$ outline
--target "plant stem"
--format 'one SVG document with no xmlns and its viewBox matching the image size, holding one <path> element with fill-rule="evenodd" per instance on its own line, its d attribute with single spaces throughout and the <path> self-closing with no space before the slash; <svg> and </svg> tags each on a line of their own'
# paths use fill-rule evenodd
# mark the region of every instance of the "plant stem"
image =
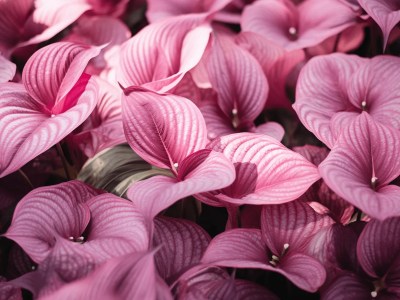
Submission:
<svg viewBox="0 0 400 300">
<path fill-rule="evenodd" d="M 56 144 L 56 148 L 59 155 L 61 159 L 63 166 L 65 174 L 67 179 L 70 180 L 72 179 L 72 177 L 69 171 L 68 167 L 68 163 L 65 156 L 61 146 L 60 142 Z"/>
<path fill-rule="evenodd" d="M 32 189 L 35 189 L 34 185 L 32 183 L 29 178 L 26 174 L 26 173 L 21 170 L 23 169 L 18 169 L 19 174 L 20 174 Z"/>
</svg>

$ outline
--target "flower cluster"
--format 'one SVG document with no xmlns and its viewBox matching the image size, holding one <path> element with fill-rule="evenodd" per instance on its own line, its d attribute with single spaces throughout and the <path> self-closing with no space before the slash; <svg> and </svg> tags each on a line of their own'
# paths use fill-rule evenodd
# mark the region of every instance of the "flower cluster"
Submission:
<svg viewBox="0 0 400 300">
<path fill-rule="evenodd" d="M 400 144 L 400 2 L 395 0 L 98 0 L 2 0 L 0 9 L 0 299 L 396 299 L 400 298 L 400 160 L 397 155 Z"/>
</svg>

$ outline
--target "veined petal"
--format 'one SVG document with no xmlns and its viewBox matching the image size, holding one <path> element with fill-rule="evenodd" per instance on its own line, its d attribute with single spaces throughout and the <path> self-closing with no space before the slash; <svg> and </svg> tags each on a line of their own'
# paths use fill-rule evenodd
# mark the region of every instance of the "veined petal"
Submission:
<svg viewBox="0 0 400 300">
<path fill-rule="evenodd" d="M 192 102 L 185 98 L 173 95 L 161 95 L 151 91 L 135 90 L 128 95 L 123 96 L 122 102 L 123 104 L 123 124 L 126 137 L 128 142 L 134 151 L 149 163 L 162 168 L 166 168 L 175 169 L 174 164 L 179 164 L 190 154 L 205 147 L 207 139 L 206 125 L 200 111 Z"/>
</svg>

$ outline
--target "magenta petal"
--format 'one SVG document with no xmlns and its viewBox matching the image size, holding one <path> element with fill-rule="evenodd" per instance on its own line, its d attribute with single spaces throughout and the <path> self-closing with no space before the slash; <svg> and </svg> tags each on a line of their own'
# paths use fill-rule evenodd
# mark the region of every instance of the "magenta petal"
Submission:
<svg viewBox="0 0 400 300">
<path fill-rule="evenodd" d="M 206 231 L 196 224 L 186 220 L 161 217 L 157 217 L 154 221 L 154 227 L 153 248 L 161 247 L 155 254 L 155 260 L 158 272 L 167 282 L 171 282 L 190 267 L 198 264 L 211 239 Z"/>
<path fill-rule="evenodd" d="M 299 154 L 289 150 L 275 139 L 264 135 L 249 133 L 239 133 L 217 138 L 207 146 L 211 149 L 221 152 L 232 161 L 236 169 L 236 178 L 234 184 L 222 190 L 220 194 L 216 195 L 220 200 L 236 204 L 276 204 L 291 201 L 303 194 L 319 177 L 316 167 Z"/>
<path fill-rule="evenodd" d="M 109 238 L 117 238 L 124 239 L 132 243 L 132 251 L 144 251 L 148 249 L 149 243 L 149 235 L 144 216 L 140 212 L 132 203 L 116 196 L 111 194 L 103 194 L 89 200 L 86 203 L 89 208 L 91 213 L 90 230 L 86 239 L 89 241 L 93 240 Z"/>
<path fill-rule="evenodd" d="M 235 178 L 235 174 L 233 166 L 229 160 L 220 153 L 208 150 L 200 150 L 187 157 L 178 168 L 178 179 L 162 176 L 155 176 L 144 181 L 138 182 L 131 186 L 128 191 L 128 198 L 132 200 L 137 206 L 141 208 L 145 215 L 151 218 L 177 201 L 188 196 L 200 193 L 217 190 L 231 184 Z"/>
<path fill-rule="evenodd" d="M 368 285 L 366 282 L 359 278 L 355 275 L 351 273 L 343 273 L 336 278 L 327 288 L 322 290 L 321 297 L 322 300 L 345 300 L 350 299 L 359 300 L 372 299 L 371 294 L 373 287 Z"/>
<path fill-rule="evenodd" d="M 383 46 L 385 50 L 387 43 L 390 33 L 392 30 L 400 20 L 400 6 L 398 1 L 394 0 L 358 0 L 361 7 L 366 11 L 368 15 L 372 17 L 379 26 L 383 32 L 384 37 Z"/>
<path fill-rule="evenodd" d="M 5 57 L 1 55 L 1 50 L 0 52 L 0 83 L 3 83 L 11 80 L 14 78 L 16 71 L 16 65 L 10 61 L 5 58 Z"/>
<path fill-rule="evenodd" d="M 35 262 L 40 262 L 44 260 L 49 253 L 55 242 L 56 237 L 60 236 L 66 239 L 70 237 L 75 238 L 81 236 L 90 220 L 90 213 L 89 208 L 85 202 L 89 199 L 96 195 L 95 191 L 83 183 L 78 181 L 71 181 L 57 185 L 38 188 L 26 195 L 18 204 L 14 213 L 12 222 L 5 236 L 17 242 Z"/>
<path fill-rule="evenodd" d="M 302 70 L 298 79 L 296 91 L 296 101 L 293 106 L 303 124 L 323 142 L 329 147 L 333 147 L 335 140 L 331 130 L 330 120 L 335 113 L 343 111 L 357 109 L 349 101 L 347 90 L 347 83 L 350 81 L 351 77 L 367 60 L 354 56 L 339 54 L 330 54 L 332 55 L 321 56 L 311 59 Z"/>
<path fill-rule="evenodd" d="M 357 247 L 357 256 L 360 263 L 364 270 L 371 276 L 375 278 L 381 278 L 387 274 L 390 268 L 394 266 L 400 250 L 400 217 L 392 218 L 383 221 L 371 220 L 365 227 L 358 240 Z"/>
<path fill-rule="evenodd" d="M 400 135 L 397 130 L 382 125 L 374 121 L 367 113 L 363 112 L 350 126 L 343 131 L 335 146 L 325 161 L 320 164 L 319 169 L 322 176 L 327 185 L 337 194 L 347 201 L 358 207 L 363 211 L 374 218 L 383 219 L 400 214 L 400 209 L 397 204 L 400 199 L 399 193 L 400 187 L 388 184 L 400 175 L 400 162 L 397 158 L 397 150 L 400 146 Z"/>
<path fill-rule="evenodd" d="M 264 108 L 269 89 L 267 80 L 257 60 L 249 53 L 238 46 L 228 37 L 221 35 L 214 35 L 213 43 L 206 57 L 206 66 L 211 84 L 213 88 L 218 94 L 218 104 L 225 116 L 231 119 L 234 128 L 245 129 L 251 124 Z"/>
<path fill-rule="evenodd" d="M 269 248 L 278 257 L 287 246 L 286 252 L 304 252 L 305 248 L 312 237 L 315 234 L 324 227 L 333 224 L 333 220 L 327 216 L 324 216 L 317 213 L 306 203 L 299 201 L 293 201 L 288 203 L 277 205 L 272 205 L 264 206 L 261 215 L 261 228 L 264 240 Z"/>
<path fill-rule="evenodd" d="M 175 169 L 174 164 L 179 164 L 190 154 L 205 147 L 207 139 L 206 125 L 200 111 L 192 102 L 185 98 L 172 95 L 162 95 L 149 91 L 145 91 L 135 90 L 128 95 L 123 97 L 123 117 L 124 129 L 127 140 L 134 151 L 149 163 L 162 168 L 168 168 Z"/>
<path fill-rule="evenodd" d="M 86 76 L 82 76 L 65 99 L 65 103 L 75 102 L 73 106 L 64 112 L 53 116 L 47 113 L 42 113 L 40 108 L 26 92 L 22 85 L 11 83 L 3 83 L 0 93 L 0 118 L 4 121 L 0 123 L 0 151 L 2 155 L 0 159 L 0 177 L 4 176 L 17 170 L 28 162 L 60 141 L 81 124 L 90 114 L 96 105 L 97 99 L 97 85 Z"/>
<path fill-rule="evenodd" d="M 52 44 L 41 49 L 34 53 L 25 66 L 22 75 L 23 82 L 29 94 L 37 103 L 43 107 L 42 112 L 47 112 L 54 114 L 60 113 L 71 107 L 67 102 L 66 97 L 73 87 L 78 81 L 90 59 L 98 55 L 100 51 L 100 48 L 91 47 L 64 42 L 61 42 Z"/>
<path fill-rule="evenodd" d="M 201 58 L 208 43 L 211 28 L 205 24 L 207 15 L 205 14 L 188 15 L 179 16 L 149 25 L 121 46 L 121 52 L 120 65 L 118 75 L 118 82 L 125 87 L 142 85 L 149 89 L 161 92 L 165 92 L 170 90 L 183 78 L 184 74 L 197 65 Z"/>
</svg>

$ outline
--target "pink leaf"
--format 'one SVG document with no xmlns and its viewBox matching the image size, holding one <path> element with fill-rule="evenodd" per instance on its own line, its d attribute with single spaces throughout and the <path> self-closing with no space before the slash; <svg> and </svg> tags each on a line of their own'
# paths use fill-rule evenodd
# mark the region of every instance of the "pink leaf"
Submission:
<svg viewBox="0 0 400 300">
<path fill-rule="evenodd" d="M 3 121 L 0 125 L 0 147 L 2 155 L 0 159 L 0 176 L 2 177 L 15 171 L 40 154 L 47 150 L 65 137 L 81 124 L 90 114 L 96 105 L 97 99 L 97 86 L 87 75 L 83 75 L 65 98 L 64 103 L 75 103 L 69 109 L 53 116 L 48 113 L 43 113 L 41 108 L 36 101 L 34 101 L 20 84 L 8 83 L 3 83 L 0 93 L 0 117 Z"/>
<path fill-rule="evenodd" d="M 26 195 L 18 204 L 14 213 L 12 222 L 5 236 L 17 242 L 28 254 L 35 262 L 40 262 L 44 260 L 51 250 L 55 243 L 56 237 L 60 236 L 66 239 L 70 237 L 76 238 L 82 234 L 90 220 L 90 213 L 89 208 L 85 202 L 89 199 L 96 195 L 96 192 L 85 184 L 78 181 L 71 181 L 54 186 L 38 188 Z"/>
<path fill-rule="evenodd" d="M 327 185 L 338 195 L 359 208 L 372 217 L 382 219 L 399 215 L 400 211 L 397 204 L 399 200 L 399 187 L 394 185 L 389 185 L 389 183 L 400 175 L 400 163 L 396 158 L 397 150 L 400 146 L 400 136 L 397 130 L 382 125 L 374 121 L 367 113 L 363 112 L 350 126 L 343 131 L 335 146 L 325 161 L 320 164 L 319 169 L 322 176 Z"/>
<path fill-rule="evenodd" d="M 86 240 L 90 242 L 92 240 L 111 239 L 124 239 L 132 243 L 132 251 L 144 251 L 148 249 L 149 243 L 149 235 L 144 216 L 140 212 L 131 202 L 111 194 L 102 194 L 89 200 L 86 203 L 89 208 L 91 213 L 90 230 L 87 235 Z"/>
<path fill-rule="evenodd" d="M 390 33 L 392 30 L 400 20 L 400 6 L 398 1 L 394 0 L 379 0 L 381 1 L 373 0 L 358 0 L 361 7 L 366 11 L 368 15 L 372 17 L 379 26 L 383 32 L 384 37 L 383 46 L 383 50 L 385 50 Z"/>
<path fill-rule="evenodd" d="M 34 53 L 25 66 L 22 75 L 23 82 L 29 95 L 42 107 L 42 112 L 47 112 L 50 114 L 56 114 L 61 113 L 70 108 L 73 104 L 68 102 L 67 95 L 77 83 L 90 59 L 96 56 L 100 53 L 100 48 L 91 47 L 65 42 L 61 42 L 52 44 L 41 49 Z"/>
<path fill-rule="evenodd" d="M 292 201 L 304 193 L 319 177 L 316 167 L 305 159 L 299 154 L 292 152 L 272 137 L 257 134 L 245 133 L 239 133 L 226 136 L 216 139 L 209 144 L 208 148 L 221 152 L 232 161 L 235 166 L 236 172 L 236 178 L 234 183 L 230 186 L 224 189 L 216 196 L 220 201 L 224 201 L 236 204 L 277 204 Z"/>
<path fill-rule="evenodd" d="M 243 12 L 241 23 L 242 30 L 259 33 L 268 39 L 280 45 L 288 50 L 300 49 L 313 46 L 355 24 L 356 16 L 352 9 L 345 4 L 339 1 L 329 0 L 310 0 L 302 2 L 297 6 L 290 1 L 277 0 L 279 1 L 259 1 L 247 6 Z"/>
<path fill-rule="evenodd" d="M 150 91 L 135 90 L 128 95 L 123 97 L 123 117 L 124 129 L 127 140 L 134 151 L 149 163 L 162 168 L 166 168 L 175 169 L 174 164 L 179 164 L 190 154 L 200 149 L 204 148 L 207 140 L 205 123 L 200 111 L 192 102 L 182 97 L 171 95 L 160 95 Z"/>
<path fill-rule="evenodd" d="M 351 273 L 345 273 L 340 275 L 330 284 L 328 288 L 324 289 L 321 294 L 321 299 L 326 300 L 346 300 L 350 298 L 356 300 L 360 300 L 371 299 L 371 293 L 373 289 L 368 283 Z"/>
<path fill-rule="evenodd" d="M 148 0 L 148 8 L 146 14 L 148 20 L 151 23 L 169 18 L 175 16 L 195 13 L 206 12 L 213 13 L 221 9 L 232 0 L 200 0 L 190 1 L 168 0 Z"/>
<path fill-rule="evenodd" d="M 84 12 L 88 11 L 91 7 L 86 1 L 80 0 L 35 0 L 35 9 L 26 26 L 26 35 L 32 36 L 32 38 L 18 45 L 20 47 L 28 45 L 35 44 L 48 40 L 66 28 L 78 19 Z"/>
<path fill-rule="evenodd" d="M 199 263 L 201 258 L 211 239 L 205 230 L 196 224 L 186 220 L 161 217 L 157 217 L 154 221 L 154 229 L 153 248 L 161 247 L 155 254 L 155 260 L 158 271 L 161 277 L 165 279 L 167 282 L 171 282 L 190 267 Z"/>
<path fill-rule="evenodd" d="M 272 205 L 264 206 L 261 215 L 261 229 L 263 233 L 263 237 L 269 249 L 278 257 L 281 253 L 302 252 L 304 253 L 305 248 L 314 234 L 316 234 L 321 229 L 334 223 L 332 219 L 327 216 L 324 216 L 317 213 L 306 203 L 299 201 L 293 201 L 288 203 L 277 205 Z"/>
<path fill-rule="evenodd" d="M 118 75 L 118 80 L 122 86 L 126 87 L 133 86 L 143 86 L 149 89 L 161 92 L 165 92 L 172 89 L 183 77 L 185 73 L 192 69 L 199 62 L 208 43 L 211 28 L 205 24 L 206 18 L 206 14 L 195 14 L 197 15 L 179 16 L 149 25 L 124 44 L 121 49 L 120 65 Z"/>
<path fill-rule="evenodd" d="M 234 129 L 245 129 L 252 126 L 255 119 L 261 112 L 264 108 L 268 93 L 268 83 L 258 62 L 254 59 L 252 55 L 238 46 L 228 37 L 221 35 L 214 35 L 213 43 L 206 57 L 206 67 L 208 71 L 209 78 L 213 88 L 218 93 L 218 104 L 225 116 L 229 118 Z"/>
<path fill-rule="evenodd" d="M 1 55 L 1 50 L 0 52 L 0 83 L 3 83 L 11 80 L 14 78 L 16 71 L 16 65 L 10 61 L 5 58 L 5 57 Z"/>
<path fill-rule="evenodd" d="M 137 206 L 141 208 L 145 215 L 151 219 L 159 213 L 180 199 L 200 193 L 217 190 L 226 186 L 232 183 L 235 177 L 234 168 L 230 161 L 220 153 L 208 150 L 201 150 L 192 154 L 186 158 L 178 169 L 177 179 L 163 176 L 156 176 L 144 181 L 138 182 L 131 186 L 128 191 L 128 198 L 132 200 Z"/>
<path fill-rule="evenodd" d="M 323 142 L 329 147 L 333 147 L 335 140 L 330 124 L 330 120 L 337 112 L 348 111 L 360 111 L 361 109 L 353 106 L 349 101 L 347 90 L 347 85 L 353 75 L 367 60 L 354 56 L 339 54 L 331 54 L 333 55 L 322 56 L 311 59 L 302 70 L 299 76 L 296 91 L 296 101 L 293 106 L 303 124 Z"/>
<path fill-rule="evenodd" d="M 383 278 L 395 264 L 399 263 L 394 261 L 397 259 L 400 248 L 400 218 L 391 218 L 384 221 L 371 220 L 365 227 L 358 240 L 357 247 L 357 256 L 360 263 L 364 270 L 371 276 L 375 278 Z"/>
</svg>

